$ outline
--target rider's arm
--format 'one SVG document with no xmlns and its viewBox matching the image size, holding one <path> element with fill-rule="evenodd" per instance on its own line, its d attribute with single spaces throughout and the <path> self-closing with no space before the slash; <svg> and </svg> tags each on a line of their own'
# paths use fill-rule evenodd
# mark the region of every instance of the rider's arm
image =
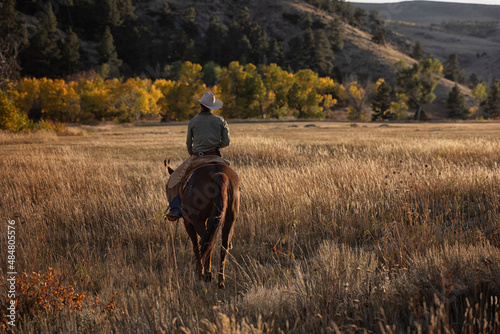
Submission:
<svg viewBox="0 0 500 334">
<path fill-rule="evenodd" d="M 221 141 L 220 148 L 226 147 L 230 145 L 229 129 L 226 121 L 223 121 L 223 125 L 221 135 Z"/>
<path fill-rule="evenodd" d="M 193 154 L 192 148 L 193 146 L 193 133 L 192 122 L 190 122 L 188 126 L 187 137 L 186 142 L 188 154 L 191 155 Z"/>
</svg>

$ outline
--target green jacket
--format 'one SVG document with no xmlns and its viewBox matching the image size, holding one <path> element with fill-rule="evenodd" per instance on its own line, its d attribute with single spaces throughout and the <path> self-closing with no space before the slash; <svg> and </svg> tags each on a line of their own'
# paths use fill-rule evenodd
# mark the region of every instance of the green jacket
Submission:
<svg viewBox="0 0 500 334">
<path fill-rule="evenodd" d="M 189 121 L 186 144 L 188 152 L 190 155 L 194 153 L 214 151 L 217 147 L 223 148 L 230 144 L 229 131 L 226 121 L 221 117 L 215 115 L 210 112 L 200 112 L 199 114 Z"/>
</svg>

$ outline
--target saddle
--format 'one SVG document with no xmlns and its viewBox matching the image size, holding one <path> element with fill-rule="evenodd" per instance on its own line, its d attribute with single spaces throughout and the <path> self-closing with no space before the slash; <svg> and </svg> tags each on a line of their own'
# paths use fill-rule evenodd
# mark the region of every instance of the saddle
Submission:
<svg viewBox="0 0 500 334">
<path fill-rule="evenodd" d="M 179 187 L 186 183 L 186 182 L 190 177 L 193 172 L 200 167 L 210 164 L 224 164 L 230 167 L 230 162 L 216 155 L 205 155 L 203 156 L 191 156 L 187 159 L 173 172 L 168 181 L 167 186 L 167 196 L 169 199 L 169 201 L 179 193 Z"/>
</svg>

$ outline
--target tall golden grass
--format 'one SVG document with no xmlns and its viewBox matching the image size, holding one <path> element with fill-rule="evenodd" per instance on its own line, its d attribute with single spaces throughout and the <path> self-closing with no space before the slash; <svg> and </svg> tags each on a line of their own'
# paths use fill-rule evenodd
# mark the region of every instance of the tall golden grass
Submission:
<svg viewBox="0 0 500 334">
<path fill-rule="evenodd" d="M 232 145 L 223 152 L 240 176 L 242 187 L 241 214 L 236 224 L 224 291 L 196 279 L 192 262 L 191 245 L 181 223 L 164 222 L 162 215 L 166 205 L 164 158 L 171 158 L 175 166 L 185 158 L 185 125 L 81 127 L 72 132 L 82 135 L 62 136 L 40 133 L 25 135 L 0 134 L 0 170 L 0 217 L 4 223 L 18 213 L 17 271 L 29 273 L 58 273 L 62 284 L 74 286 L 75 293 L 86 295 L 79 310 L 65 309 L 22 314 L 13 332 L 186 333 L 257 333 L 268 332 L 309 333 L 331 332 L 420 333 L 492 333 L 500 331 L 500 172 L 500 123 L 481 123 L 364 125 L 321 122 L 306 128 L 304 123 L 274 123 L 230 124 Z M 1 230 L 2 251 L 6 249 L 6 227 Z M 5 277 L 7 256 L 5 250 L 0 266 Z"/>
</svg>

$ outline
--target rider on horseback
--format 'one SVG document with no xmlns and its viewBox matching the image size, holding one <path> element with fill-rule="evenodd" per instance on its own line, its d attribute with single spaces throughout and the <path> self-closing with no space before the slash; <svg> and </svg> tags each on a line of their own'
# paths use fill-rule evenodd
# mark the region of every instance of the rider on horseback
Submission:
<svg viewBox="0 0 500 334">
<path fill-rule="evenodd" d="M 189 121 L 186 144 L 190 157 L 181 164 L 177 169 L 184 173 L 189 167 L 193 159 L 197 157 L 214 156 L 221 156 L 220 152 L 220 148 L 226 147 L 230 144 L 229 131 L 226 121 L 221 117 L 214 115 L 210 110 L 217 110 L 221 108 L 223 103 L 210 92 L 205 92 L 201 99 L 194 98 L 200 103 L 200 113 Z M 168 191 L 173 198 L 170 202 L 166 215 L 169 220 L 173 221 L 178 219 L 182 216 L 181 207 L 181 201 L 179 193 L 179 182 L 182 175 L 169 181 L 168 187 Z"/>
</svg>

